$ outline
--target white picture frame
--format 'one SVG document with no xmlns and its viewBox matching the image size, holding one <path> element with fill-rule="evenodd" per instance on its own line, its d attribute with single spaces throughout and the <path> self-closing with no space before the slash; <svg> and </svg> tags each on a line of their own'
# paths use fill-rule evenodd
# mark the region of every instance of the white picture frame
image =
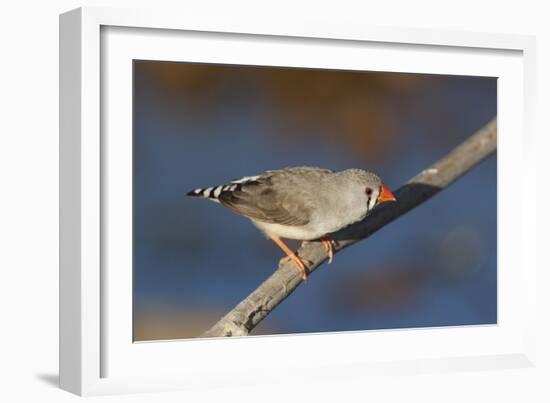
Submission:
<svg viewBox="0 0 550 403">
<path fill-rule="evenodd" d="M 308 379 L 338 379 L 384 373 L 393 374 L 534 366 L 534 335 L 535 267 L 532 238 L 536 220 L 535 213 L 523 202 L 513 215 L 506 214 L 511 207 L 501 195 L 513 186 L 534 190 L 534 162 L 526 157 L 530 153 L 534 102 L 534 39 L 529 36 L 345 25 L 341 24 L 260 20 L 213 20 L 147 10 L 80 8 L 60 16 L 60 387 L 80 395 L 92 395 L 293 381 Z M 291 66 L 345 68 L 494 76 L 499 77 L 498 123 L 499 133 L 499 210 L 499 277 L 498 326 L 482 326 L 239 338 L 150 343 L 132 343 L 128 301 L 132 293 L 128 274 L 131 214 L 115 214 L 127 209 L 131 186 L 131 140 L 128 116 L 131 112 L 131 87 L 127 68 L 132 58 Z M 515 154 L 524 156 L 524 163 L 512 170 L 506 162 Z M 316 55 L 339 53 L 330 66 Z M 319 52 L 291 52 L 308 46 L 323 49 Z M 383 52 L 366 60 L 362 52 Z M 247 365 L 227 366 L 218 364 L 239 361 Z M 108 242 L 119 242 L 113 249 Z"/>
</svg>

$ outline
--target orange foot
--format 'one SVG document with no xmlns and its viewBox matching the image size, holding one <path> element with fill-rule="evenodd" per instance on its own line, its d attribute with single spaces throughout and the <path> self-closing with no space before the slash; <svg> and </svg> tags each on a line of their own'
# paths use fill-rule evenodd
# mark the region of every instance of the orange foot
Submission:
<svg viewBox="0 0 550 403">
<path fill-rule="evenodd" d="M 304 263 L 301 258 L 296 255 L 285 243 L 283 243 L 281 239 L 272 235 L 271 238 L 287 255 L 294 263 L 298 269 L 301 277 L 305 282 L 307 279 L 307 272 L 306 267 Z"/>
<path fill-rule="evenodd" d="M 328 264 L 331 264 L 333 257 L 334 253 L 334 249 L 337 245 L 336 241 L 333 240 L 329 238 L 322 238 L 321 240 L 327 251 L 328 257 Z"/>
</svg>

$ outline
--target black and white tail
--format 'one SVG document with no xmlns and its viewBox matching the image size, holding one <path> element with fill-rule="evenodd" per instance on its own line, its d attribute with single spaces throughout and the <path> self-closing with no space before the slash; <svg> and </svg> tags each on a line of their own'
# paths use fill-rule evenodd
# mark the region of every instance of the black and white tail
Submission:
<svg viewBox="0 0 550 403">
<path fill-rule="evenodd" d="M 232 192 L 240 189 L 241 185 L 250 182 L 257 180 L 260 176 L 252 176 L 250 177 L 244 177 L 238 180 L 234 180 L 228 184 L 205 188 L 198 188 L 191 191 L 186 194 L 189 196 L 206 198 L 215 202 L 219 202 L 218 197 L 224 192 Z"/>
</svg>

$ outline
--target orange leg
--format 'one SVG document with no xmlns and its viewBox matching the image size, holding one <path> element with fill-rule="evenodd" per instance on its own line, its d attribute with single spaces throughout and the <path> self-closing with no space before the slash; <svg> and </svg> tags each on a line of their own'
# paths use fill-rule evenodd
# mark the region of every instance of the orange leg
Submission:
<svg viewBox="0 0 550 403">
<path fill-rule="evenodd" d="M 321 240 L 327 251 L 328 257 L 328 264 L 332 264 L 331 263 L 333 259 L 334 251 L 334 247 L 336 246 L 336 242 L 333 240 L 329 238 L 322 238 Z"/>
<path fill-rule="evenodd" d="M 280 247 L 295 264 L 297 267 L 303 280 L 307 280 L 307 273 L 306 268 L 303 261 L 291 250 L 288 247 L 280 238 L 274 236 L 270 236 L 273 241 Z"/>
</svg>

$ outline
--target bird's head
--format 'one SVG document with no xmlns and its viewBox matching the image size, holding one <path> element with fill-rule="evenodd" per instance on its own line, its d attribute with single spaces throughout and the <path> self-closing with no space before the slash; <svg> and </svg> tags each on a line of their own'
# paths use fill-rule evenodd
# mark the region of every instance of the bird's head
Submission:
<svg viewBox="0 0 550 403">
<path fill-rule="evenodd" d="M 367 211 L 371 211 L 375 207 L 384 202 L 396 201 L 395 197 L 389 189 L 377 175 L 367 171 L 356 169 L 352 169 L 345 171 L 355 184 L 357 190 L 363 192 L 364 196 L 363 196 L 366 201 Z"/>
</svg>

